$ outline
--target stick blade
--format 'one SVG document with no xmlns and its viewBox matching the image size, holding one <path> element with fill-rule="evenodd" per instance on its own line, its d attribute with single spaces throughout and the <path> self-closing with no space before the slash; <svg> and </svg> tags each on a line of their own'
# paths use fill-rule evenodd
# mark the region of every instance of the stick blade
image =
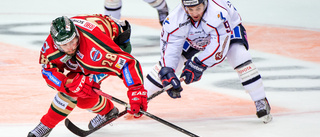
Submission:
<svg viewBox="0 0 320 137">
<path fill-rule="evenodd" d="M 83 130 L 79 128 L 67 118 L 65 120 L 65 126 L 73 133 L 81 137 L 83 137 L 87 136 L 86 131 Z"/>
</svg>

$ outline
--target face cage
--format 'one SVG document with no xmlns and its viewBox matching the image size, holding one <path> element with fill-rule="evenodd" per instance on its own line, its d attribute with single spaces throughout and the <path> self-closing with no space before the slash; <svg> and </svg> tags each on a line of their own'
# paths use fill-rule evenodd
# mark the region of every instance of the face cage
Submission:
<svg viewBox="0 0 320 137">
<path fill-rule="evenodd" d="M 53 40 L 55 45 L 59 51 L 64 52 L 66 52 L 60 47 L 62 46 L 59 46 L 64 44 L 59 44 L 55 41 Z M 69 41 L 69 42 L 73 40 L 75 38 L 78 38 L 77 45 L 78 47 L 80 44 L 80 38 L 77 34 L 74 38 L 72 38 L 73 39 Z M 65 44 L 66 44 L 66 43 L 65 42 Z"/>
</svg>

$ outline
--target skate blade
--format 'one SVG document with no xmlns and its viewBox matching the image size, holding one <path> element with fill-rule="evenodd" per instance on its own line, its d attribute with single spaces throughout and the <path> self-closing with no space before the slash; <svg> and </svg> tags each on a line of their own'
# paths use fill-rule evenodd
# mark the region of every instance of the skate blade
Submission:
<svg viewBox="0 0 320 137">
<path fill-rule="evenodd" d="M 266 115 L 262 117 L 261 117 L 264 124 L 266 124 L 272 121 L 273 118 L 271 114 L 267 114 L 269 115 Z"/>
</svg>

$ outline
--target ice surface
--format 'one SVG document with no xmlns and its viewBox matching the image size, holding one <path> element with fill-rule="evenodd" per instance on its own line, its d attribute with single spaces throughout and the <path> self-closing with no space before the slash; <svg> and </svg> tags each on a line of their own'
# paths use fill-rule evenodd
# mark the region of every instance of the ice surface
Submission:
<svg viewBox="0 0 320 137">
<path fill-rule="evenodd" d="M 154 110 L 150 104 L 150 112 L 197 135 L 204 137 L 304 137 L 320 137 L 320 64 L 256 50 L 251 50 L 254 61 L 264 79 L 267 96 L 274 110 L 274 119 L 271 123 L 263 124 L 253 113 L 236 115 L 222 115 L 228 112 L 240 108 L 236 106 L 227 108 L 222 106 L 217 108 L 221 112 L 213 111 L 205 111 L 221 102 L 208 97 L 210 93 L 223 96 L 223 101 L 229 97 L 252 103 L 249 109 L 255 109 L 249 95 L 245 93 L 238 80 L 237 75 L 226 61 L 219 65 L 207 70 L 201 81 L 191 85 L 196 89 L 204 89 L 209 91 L 202 95 L 197 95 L 193 98 L 185 94 L 187 99 L 193 101 L 193 106 L 179 105 L 179 100 L 171 104 L 166 104 L 165 99 L 161 100 L 163 105 L 168 105 L 172 109 L 180 109 L 185 111 L 174 111 L 163 109 Z M 103 13 L 103 0 L 96 1 L 82 0 L 56 0 L 52 1 L 42 0 L 27 1 L 23 0 L 10 0 L 0 4 L 0 44 L 14 45 L 28 48 L 38 54 L 43 42 L 49 33 L 50 22 L 56 17 L 64 15 L 73 16 L 79 14 Z M 240 13 L 245 24 L 268 26 L 277 26 L 295 29 L 320 31 L 319 7 L 320 1 L 316 0 L 303 1 L 295 0 L 284 0 L 280 1 L 272 0 L 265 1 L 243 0 L 239 1 L 231 0 Z M 140 120 L 129 120 L 122 118 L 113 122 L 113 126 L 107 126 L 90 136 L 95 137 L 151 137 L 182 137 L 186 135 L 149 118 L 144 118 Z M 147 73 L 159 57 L 159 39 L 160 29 L 152 28 L 132 23 L 132 43 L 135 47 L 133 53 L 140 61 L 143 66 L 144 73 Z M 2 119 L 15 119 L 15 117 L 24 117 L 24 113 L 18 110 L 12 114 L 7 114 L 4 109 L 7 103 L 31 107 L 33 103 L 37 104 L 42 102 L 35 102 L 38 96 L 23 96 L 23 93 L 12 95 L 3 90 L 22 87 L 10 87 L 10 84 L 0 83 L 1 96 L 9 97 L 1 102 Z M 36 112 L 35 119 L 27 122 L 6 122 L 0 121 L 0 136 L 7 137 L 18 137 L 24 136 L 38 124 L 40 118 L 46 111 Z M 137 18 L 158 19 L 156 10 L 142 0 L 125 0 L 123 4 L 122 14 L 124 18 Z M 61 121 L 49 136 L 64 137 L 75 136 L 65 128 Z M 181 1 L 167 0 L 170 11 Z M 75 119 L 75 123 L 86 129 L 87 122 Z M 25 99 L 27 104 L 16 104 L 14 100 L 9 98 Z M 0 67 L 10 66 L 9 59 L 0 63 Z M 191 114 L 206 113 L 193 116 L 197 118 L 188 118 L 190 114 Z M 40 75 L 40 69 L 30 74 Z M 0 51 L 1 58 L 8 51 Z M 33 94 L 46 94 L 47 90 L 41 93 L 37 92 Z M 30 85 L 27 89 L 33 89 L 37 88 Z M 44 104 L 48 105 L 51 101 L 49 100 Z M 83 112 L 74 112 L 81 115 Z M 38 61 L 36 56 L 34 63 Z M 178 115 L 176 118 L 170 115 Z M 0 76 L 3 80 L 7 78 Z M 196 113 L 195 110 L 202 110 Z M 91 118 L 85 115 L 87 119 Z"/>
</svg>

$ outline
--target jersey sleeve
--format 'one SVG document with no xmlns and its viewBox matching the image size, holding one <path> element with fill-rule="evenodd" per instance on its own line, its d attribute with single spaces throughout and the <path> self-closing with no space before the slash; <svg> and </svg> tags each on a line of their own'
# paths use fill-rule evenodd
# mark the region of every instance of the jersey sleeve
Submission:
<svg viewBox="0 0 320 137">
<path fill-rule="evenodd" d="M 170 67 L 174 69 L 176 69 L 179 61 L 180 61 L 181 56 L 183 49 L 183 45 L 185 41 L 186 37 L 178 34 L 180 32 L 177 32 L 179 28 L 176 28 L 178 29 L 171 32 L 168 32 L 163 30 L 161 37 L 160 46 L 162 47 L 160 47 L 162 51 L 161 54 L 161 63 L 163 67 Z"/>
<path fill-rule="evenodd" d="M 161 58 L 160 62 L 163 67 L 170 67 L 174 69 L 176 69 L 178 65 L 181 58 L 181 54 L 183 50 L 183 45 L 186 40 L 190 26 L 191 25 L 187 15 L 181 5 L 180 4 L 177 8 L 172 11 L 164 22 L 160 38 Z M 185 22 L 183 23 L 180 22 Z"/>
<path fill-rule="evenodd" d="M 51 37 L 50 34 L 44 43 L 40 53 L 39 63 L 42 65 L 42 70 L 41 70 L 43 78 L 44 78 L 49 87 L 50 87 L 61 92 L 67 93 L 64 86 L 67 79 L 67 77 L 63 74 L 64 68 L 64 67 L 63 63 L 57 61 L 56 58 L 57 58 L 64 54 L 65 53 L 62 53 L 58 50 L 54 48 L 53 42 Z"/>
</svg>

